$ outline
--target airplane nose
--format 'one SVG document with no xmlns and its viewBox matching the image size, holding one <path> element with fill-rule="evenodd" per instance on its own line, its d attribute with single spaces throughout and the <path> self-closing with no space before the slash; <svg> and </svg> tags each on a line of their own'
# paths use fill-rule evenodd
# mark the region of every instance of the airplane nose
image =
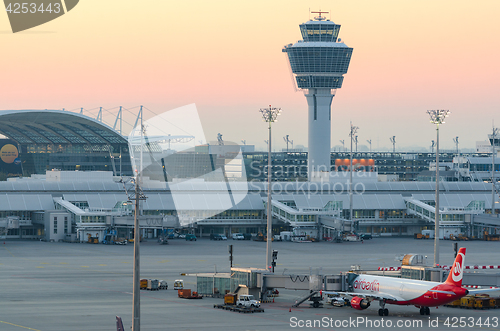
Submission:
<svg viewBox="0 0 500 331">
<path fill-rule="evenodd" d="M 467 290 L 465 290 L 465 295 L 468 295 L 469 293 L 469 291 Z"/>
</svg>

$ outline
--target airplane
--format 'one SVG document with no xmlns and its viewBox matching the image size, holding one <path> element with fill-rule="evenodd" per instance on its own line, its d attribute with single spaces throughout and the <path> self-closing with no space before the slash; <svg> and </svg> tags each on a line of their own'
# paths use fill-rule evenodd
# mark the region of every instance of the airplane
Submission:
<svg viewBox="0 0 500 331">
<path fill-rule="evenodd" d="M 334 292 L 320 291 L 321 296 L 321 293 L 352 297 L 350 300 L 351 307 L 358 310 L 362 310 L 368 308 L 373 300 L 379 301 L 380 308 L 378 312 L 379 316 L 388 316 L 389 312 L 385 305 L 387 304 L 404 305 L 413 305 L 420 309 L 420 315 L 430 315 L 430 307 L 435 307 L 449 303 L 469 294 L 476 294 L 497 291 L 500 289 L 486 289 L 468 290 L 462 287 L 462 282 L 466 249 L 462 247 L 459 251 L 454 262 L 447 279 L 444 283 L 409 279 L 404 279 L 384 276 L 364 275 L 351 274 L 353 278 L 349 277 L 349 284 L 352 285 L 352 292 Z"/>
<path fill-rule="evenodd" d="M 123 323 L 121 317 L 117 316 L 116 317 L 116 331 L 124 331 Z"/>
</svg>

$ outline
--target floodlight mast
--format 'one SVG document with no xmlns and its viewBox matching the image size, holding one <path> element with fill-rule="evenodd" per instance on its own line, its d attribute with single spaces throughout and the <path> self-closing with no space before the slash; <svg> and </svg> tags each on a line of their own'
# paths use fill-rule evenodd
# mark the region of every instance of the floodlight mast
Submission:
<svg viewBox="0 0 500 331">
<path fill-rule="evenodd" d="M 350 169 L 349 167 L 350 174 L 349 187 L 350 215 L 351 225 L 356 230 L 358 230 L 354 227 L 353 214 L 353 178 L 352 180 L 353 174 L 353 142 L 356 136 L 357 131 L 359 128 L 355 126 L 353 126 L 351 121 L 350 132 L 349 134 L 351 143 L 350 146 Z"/>
<path fill-rule="evenodd" d="M 499 129 L 494 127 L 492 129 L 492 170 L 491 174 L 492 186 L 492 204 L 491 215 L 495 215 L 495 169 L 494 171 L 495 165 L 495 142 Z"/>
<path fill-rule="evenodd" d="M 272 262 L 272 249 L 271 247 L 272 233 L 271 194 L 272 167 L 271 158 L 271 123 L 276 122 L 278 117 L 281 112 L 281 108 L 273 108 L 270 104 L 269 108 L 264 108 L 260 109 L 264 121 L 268 123 L 269 136 L 268 143 L 268 181 L 267 204 L 267 224 L 266 265 L 266 270 L 270 270 Z"/>
<path fill-rule="evenodd" d="M 439 125 L 445 123 L 444 121 L 447 116 L 449 116 L 450 110 L 428 110 L 427 113 L 429 114 L 431 123 L 436 124 L 436 178 L 435 201 L 435 230 L 434 253 L 434 267 L 437 267 L 439 264 L 439 222 L 440 218 L 439 211 Z"/>
</svg>

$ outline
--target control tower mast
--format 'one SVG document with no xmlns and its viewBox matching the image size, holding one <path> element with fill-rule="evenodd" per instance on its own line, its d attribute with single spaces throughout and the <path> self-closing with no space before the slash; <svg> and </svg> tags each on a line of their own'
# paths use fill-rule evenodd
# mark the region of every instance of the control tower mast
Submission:
<svg viewBox="0 0 500 331">
<path fill-rule="evenodd" d="M 287 53 L 291 68 L 296 80 L 297 87 L 303 90 L 308 104 L 308 177 L 309 181 L 329 180 L 329 175 L 331 167 L 330 144 L 331 138 L 331 103 L 337 88 L 341 88 L 343 80 L 343 74 L 347 73 L 353 49 L 348 47 L 338 39 L 340 26 L 321 15 L 326 13 L 319 11 L 314 19 L 300 25 L 300 29 L 303 39 L 294 44 L 285 45 L 282 51 Z"/>
</svg>

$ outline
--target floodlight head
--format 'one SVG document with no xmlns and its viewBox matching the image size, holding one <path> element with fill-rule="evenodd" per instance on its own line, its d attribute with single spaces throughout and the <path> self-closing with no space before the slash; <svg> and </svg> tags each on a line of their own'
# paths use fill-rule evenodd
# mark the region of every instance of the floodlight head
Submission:
<svg viewBox="0 0 500 331">
<path fill-rule="evenodd" d="M 276 122 L 277 120 L 277 116 L 279 116 L 281 112 L 281 108 L 274 108 L 270 106 L 268 107 L 270 108 L 261 108 L 260 111 L 263 117 L 263 120 L 266 122 Z"/>
<path fill-rule="evenodd" d="M 449 110 L 428 110 L 427 113 L 429 114 L 431 123 L 439 125 L 439 124 L 443 124 L 445 123 L 444 121 L 447 116 L 449 116 L 450 112 Z"/>
</svg>

